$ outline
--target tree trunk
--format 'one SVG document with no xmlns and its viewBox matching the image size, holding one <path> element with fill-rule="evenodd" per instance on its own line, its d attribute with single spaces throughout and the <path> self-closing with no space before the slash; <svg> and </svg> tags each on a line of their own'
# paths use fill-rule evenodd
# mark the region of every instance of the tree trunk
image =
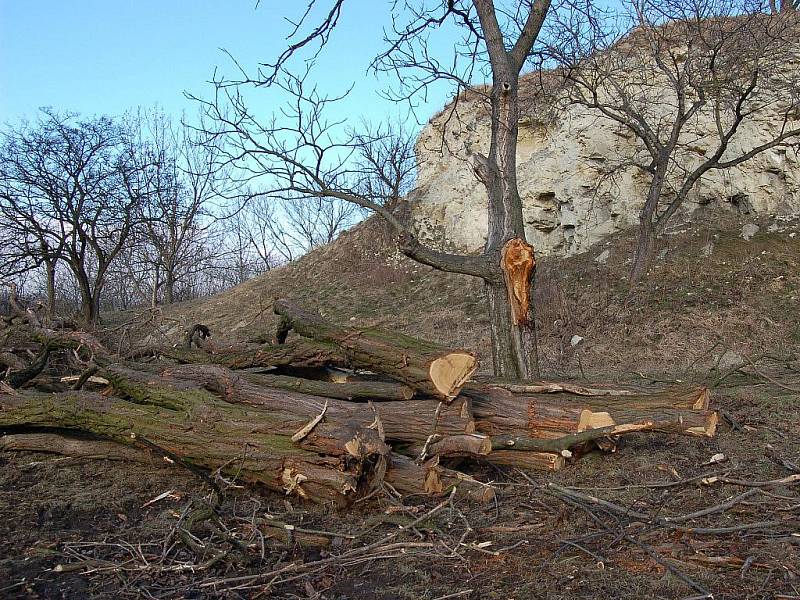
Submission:
<svg viewBox="0 0 800 600">
<path fill-rule="evenodd" d="M 498 449 L 491 452 L 487 459 L 492 464 L 507 466 L 512 466 L 517 468 L 535 471 L 544 471 L 548 472 L 557 471 L 563 468 L 566 464 L 566 460 L 561 454 L 535 451 L 522 451 L 502 449 Z"/>
<path fill-rule="evenodd" d="M 603 436 L 624 434 L 639 431 L 654 431 L 713 438 L 717 422 L 717 413 L 708 410 L 691 408 L 675 408 L 669 405 L 669 397 L 659 396 L 649 404 L 647 397 L 571 397 L 567 402 L 558 394 L 536 394 L 516 395 L 504 390 L 478 390 L 470 389 L 463 392 L 472 397 L 477 430 L 490 436 L 515 435 L 536 439 L 553 440 L 596 429 L 603 429 Z M 556 449 L 566 449 L 593 436 L 588 434 L 572 440 L 567 439 Z M 676 405 L 683 406 L 692 401 L 687 394 L 676 395 Z M 553 449 L 539 446 L 535 449 L 545 451 Z"/>
<path fill-rule="evenodd" d="M 488 197 L 488 231 L 485 254 L 497 257 L 497 279 L 485 283 L 489 309 L 494 371 L 497 376 L 526 379 L 536 377 L 539 372 L 535 330 L 531 304 L 534 269 L 533 249 L 526 241 L 521 201 L 517 187 L 516 158 L 519 113 L 518 94 L 518 72 L 506 56 L 505 60 L 492 60 L 493 86 L 491 94 L 492 119 L 490 148 L 488 158 L 479 157 L 475 167 L 478 177 L 486 186 Z"/>
<path fill-rule="evenodd" d="M 55 279 L 56 275 L 55 271 L 56 267 L 55 261 L 46 261 L 46 279 L 47 307 L 47 311 L 46 313 L 48 321 L 51 322 L 55 319 L 56 313 L 56 283 Z"/>
<path fill-rule="evenodd" d="M 635 283 L 641 281 L 647 273 L 651 263 L 654 250 L 655 240 L 655 230 L 648 216 L 647 220 L 642 219 L 640 223 L 633 263 L 630 275 L 630 282 Z"/>
<path fill-rule="evenodd" d="M 164 288 L 163 300 L 164 304 L 168 305 L 174 303 L 174 294 L 175 280 L 174 269 L 168 268 L 165 274 L 165 279 L 163 284 Z"/>
<path fill-rule="evenodd" d="M 289 366 L 299 368 L 341 367 L 346 368 L 350 366 L 350 361 L 338 346 L 306 339 L 295 339 L 279 345 L 266 344 L 250 348 L 242 348 L 238 347 L 221 349 L 215 349 L 210 352 L 180 348 L 169 348 L 157 351 L 163 356 L 183 363 L 200 364 L 218 364 L 234 369 L 242 369 L 256 367 L 274 367 Z"/>
<path fill-rule="evenodd" d="M 632 284 L 639 281 L 646 275 L 651 263 L 655 245 L 657 232 L 655 226 L 656 216 L 664 185 L 669 161 L 667 154 L 657 165 L 653 174 L 646 201 L 639 215 L 639 229 L 633 263 L 629 279 Z"/>
<path fill-rule="evenodd" d="M 5 435 L 0 438 L 0 451 L 25 451 L 55 454 L 77 458 L 96 459 L 129 462 L 154 462 L 154 458 L 139 450 L 113 442 L 105 440 L 85 439 L 74 439 L 51 433 L 28 433 Z"/>
<path fill-rule="evenodd" d="M 181 398 L 180 410 L 154 404 L 140 404 L 88 392 L 48 394 L 26 392 L 18 395 L 0 395 L 0 425 L 7 427 L 50 427 L 74 429 L 130 446 L 140 444 L 146 447 L 162 449 L 172 458 L 176 457 L 189 464 L 223 472 L 244 481 L 264 484 L 268 488 L 320 502 L 348 503 L 380 481 L 380 470 L 376 471 L 375 453 L 362 444 L 350 444 L 337 455 L 323 454 L 293 444 L 280 418 L 265 411 L 214 401 L 213 396 L 193 390 Z M 174 389 L 168 398 L 176 400 Z"/>
<path fill-rule="evenodd" d="M 160 270 L 158 264 L 156 264 L 154 269 L 152 285 L 151 300 L 151 308 L 156 308 L 158 304 L 158 292 L 160 285 Z"/>
<path fill-rule="evenodd" d="M 455 435 L 475 432 L 475 428 L 470 399 L 462 396 L 451 403 L 439 406 L 435 400 L 407 400 L 382 402 L 370 408 L 366 404 L 316 396 L 259 385 L 250 379 L 224 367 L 212 366 L 183 365 L 166 369 L 156 381 L 138 384 L 134 392 L 128 388 L 124 388 L 125 394 L 134 395 L 140 401 L 147 401 L 155 391 L 159 382 L 201 386 L 205 389 L 221 396 L 227 402 L 234 404 L 244 404 L 279 413 L 296 415 L 296 421 L 288 428 L 292 434 L 325 409 L 326 420 L 314 429 L 315 434 L 325 430 L 329 423 L 340 429 L 345 424 L 366 428 L 379 418 L 386 440 L 405 442 L 424 441 L 433 431 L 445 435 Z"/>
<path fill-rule="evenodd" d="M 605 407 L 654 409 L 667 408 L 705 410 L 709 409 L 710 395 L 708 388 L 694 385 L 681 385 L 655 391 L 634 387 L 588 386 L 564 382 L 520 382 L 498 381 L 490 379 L 475 383 L 470 383 L 464 386 L 461 393 L 475 397 L 509 397 L 509 393 L 524 400 L 525 396 L 532 395 L 548 398 L 540 394 L 556 394 L 555 402 L 563 401 L 597 407 Z"/>
<path fill-rule="evenodd" d="M 251 374 L 245 376 L 248 380 L 263 386 L 299 392 L 307 394 L 354 401 L 410 400 L 415 394 L 414 389 L 406 385 L 392 382 L 372 381 L 347 381 L 339 383 L 281 375 L 261 374 Z"/>
<path fill-rule="evenodd" d="M 399 454 L 393 453 L 390 460 L 390 464 L 385 475 L 385 481 L 395 489 L 404 494 L 441 496 L 450 493 L 453 488 L 457 486 L 459 495 L 484 503 L 493 501 L 495 494 L 494 488 L 460 472 L 445 468 L 439 465 L 438 457 L 433 458 L 420 465 L 409 458 Z"/>
<path fill-rule="evenodd" d="M 327 322 L 317 315 L 311 314 L 291 305 L 286 300 L 275 300 L 274 311 L 282 317 L 277 336 L 278 342 L 284 341 L 289 330 L 293 329 L 299 334 L 323 343 L 335 344 L 341 348 L 354 366 L 380 372 L 409 385 L 420 392 L 449 401 L 457 395 L 463 385 L 477 368 L 478 364 L 474 354 L 461 350 L 455 350 L 397 333 L 373 329 L 359 329 L 337 326 Z"/>
<path fill-rule="evenodd" d="M 86 274 L 73 269 L 78 282 L 81 299 L 81 317 L 83 322 L 87 328 L 92 329 L 96 323 L 99 310 L 98 309 L 96 299 L 92 293 L 91 285 Z"/>
</svg>

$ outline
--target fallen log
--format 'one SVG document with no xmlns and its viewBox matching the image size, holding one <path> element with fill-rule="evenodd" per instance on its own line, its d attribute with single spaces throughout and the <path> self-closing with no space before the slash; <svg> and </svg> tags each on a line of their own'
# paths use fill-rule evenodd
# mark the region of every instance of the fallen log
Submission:
<svg viewBox="0 0 800 600">
<path fill-rule="evenodd" d="M 495 489 L 491 486 L 481 482 L 463 473 L 443 467 L 439 463 L 438 457 L 434 457 L 420 465 L 416 463 L 410 458 L 392 452 L 384 481 L 397 491 L 404 495 L 418 495 L 441 496 L 448 494 L 456 487 L 456 495 L 483 503 L 489 502 L 495 498 Z"/>
<path fill-rule="evenodd" d="M 409 386 L 399 383 L 375 381 L 345 381 L 340 383 L 282 375 L 262 374 L 250 374 L 245 376 L 248 380 L 261 386 L 280 389 L 318 396 L 362 402 L 370 400 L 376 401 L 393 400 L 397 401 L 408 400 L 414 397 L 415 391 Z"/>
<path fill-rule="evenodd" d="M 402 494 L 442 495 L 457 487 L 459 493 L 484 502 L 494 496 L 494 489 L 468 476 L 440 465 L 439 458 L 456 457 L 532 470 L 556 471 L 584 450 L 613 444 L 619 436 L 642 430 L 711 437 L 718 417 L 709 409 L 708 389 L 681 385 L 653 393 L 640 388 L 541 381 L 512 382 L 495 380 L 465 383 L 478 364 L 473 354 L 381 330 L 339 327 L 279 300 L 274 309 L 282 316 L 275 344 L 241 344 L 221 348 L 207 341 L 196 326 L 190 336 L 192 348 L 171 348 L 159 353 L 171 361 L 113 364 L 111 354 L 80 332 L 51 335 L 36 324 L 27 333 L 15 325 L 5 340 L 20 338 L 23 345 L 2 343 L 0 360 L 9 367 L 21 356 L 36 357 L 45 352 L 62 352 L 45 373 L 29 379 L 24 384 L 39 391 L 15 390 L 0 381 L 0 426 L 13 434 L 0 439 L 0 450 L 40 449 L 58 453 L 138 461 L 143 446 L 188 468 L 200 467 L 312 501 L 346 505 L 385 484 Z M 40 428 L 77 431 L 94 436 L 89 442 L 17 435 Z M 105 387 L 102 394 L 66 389 L 72 383 L 78 389 L 89 380 Z M 286 341 L 290 329 L 303 337 Z M 82 355 L 76 362 L 73 349 Z"/>
<path fill-rule="evenodd" d="M 456 435 L 475 432 L 475 425 L 469 397 L 461 397 L 452 403 L 439 405 L 434 399 L 379 402 L 371 408 L 366 404 L 308 395 L 276 388 L 261 386 L 255 383 L 250 375 L 241 375 L 234 371 L 218 366 L 181 365 L 165 369 L 160 377 L 161 382 L 182 382 L 186 385 L 198 385 L 218 394 L 228 403 L 243 404 L 287 415 L 295 415 L 304 423 L 320 413 L 327 403 L 326 418 L 320 426 L 324 429 L 329 423 L 339 427 L 346 424 L 366 429 L 379 419 L 387 441 L 411 442 L 424 440 L 433 433 L 444 435 Z M 154 393 L 158 380 L 138 387 L 134 392 L 140 400 Z"/>
<path fill-rule="evenodd" d="M 420 455 L 424 459 L 432 456 L 449 457 L 469 457 L 476 458 L 489 455 L 492 450 L 492 439 L 485 435 L 477 433 L 459 435 L 443 436 L 436 435 L 424 442 L 401 446 L 395 448 L 401 453 L 412 458 L 419 459 Z"/>
<path fill-rule="evenodd" d="M 471 388 L 464 392 L 472 398 L 477 430 L 492 436 L 509 434 L 542 439 L 555 439 L 593 429 L 607 428 L 605 435 L 619 435 L 639 431 L 653 431 L 703 437 L 713 437 L 718 419 L 716 412 L 707 410 L 655 408 L 666 401 L 661 397 L 651 406 L 643 397 L 623 396 L 614 401 L 606 402 L 607 398 L 592 398 L 588 401 L 578 397 L 570 398 L 569 404 L 554 394 L 516 395 L 504 390 L 488 388 L 477 390 Z"/>
<path fill-rule="evenodd" d="M 0 426 L 19 428 L 27 427 L 68 429 L 87 433 L 130 446 L 141 440 L 180 458 L 188 464 L 222 472 L 247 482 L 264 484 L 268 488 L 320 502 L 348 503 L 381 482 L 380 459 L 388 452 L 366 447 L 360 436 L 337 456 L 332 454 L 322 455 L 292 443 L 288 436 L 276 433 L 270 416 L 257 409 L 217 401 L 211 394 L 191 389 L 184 397 L 185 403 L 180 410 L 157 404 L 142 404 L 89 392 L 69 392 L 58 394 L 25 392 L 14 395 L 0 395 Z"/>
<path fill-rule="evenodd" d="M 11 434 L 0 437 L 0 451 L 13 452 L 26 451 L 60 455 L 74 458 L 97 459 L 131 462 L 153 462 L 152 456 L 146 451 L 105 440 L 91 439 L 76 439 L 53 433 L 27 433 L 25 434 Z"/>
<path fill-rule="evenodd" d="M 161 355 L 181 363 L 198 364 L 216 364 L 235 369 L 241 369 L 253 367 L 273 367 L 282 366 L 305 367 L 327 367 L 331 366 L 346 368 L 350 366 L 349 361 L 341 349 L 334 345 L 303 339 L 298 339 L 279 345 L 266 344 L 253 348 L 241 348 L 219 349 L 212 352 L 182 348 L 162 349 Z"/>
<path fill-rule="evenodd" d="M 196 367 L 187 365 L 161 374 L 136 371 L 120 366 L 110 366 L 103 373 L 115 391 L 138 403 L 159 406 L 178 411 L 196 413 L 219 406 L 226 407 L 241 406 L 255 409 L 253 427 L 263 431 L 292 438 L 322 413 L 328 418 L 318 420 L 300 439 L 290 439 L 306 449 L 330 456 L 351 456 L 360 459 L 361 455 L 386 454 L 388 449 L 376 430 L 368 427 L 370 420 L 366 412 L 359 418 L 336 418 L 335 409 L 329 409 L 326 400 L 254 386 L 230 370 L 217 366 Z"/>
<path fill-rule="evenodd" d="M 559 454 L 543 452 L 529 451 L 505 450 L 493 450 L 486 458 L 487 462 L 497 465 L 506 466 L 511 466 L 525 470 L 553 472 L 562 469 L 566 463 L 565 457 Z"/>
<path fill-rule="evenodd" d="M 402 334 L 370 328 L 361 329 L 336 326 L 326 321 L 319 316 L 302 310 L 289 304 L 286 300 L 275 300 L 274 312 L 282 317 L 276 337 L 279 343 L 284 342 L 289 331 L 293 330 L 300 335 L 322 343 L 335 344 L 343 350 L 353 366 L 380 372 L 409 385 L 422 393 L 449 401 L 456 397 L 460 389 L 477 368 L 478 364 L 474 354 L 463 350 L 454 350 Z"/>
<path fill-rule="evenodd" d="M 485 386 L 502 389 L 517 394 L 553 393 L 564 392 L 583 396 L 636 395 L 636 391 L 609 385 L 595 386 L 585 386 L 569 382 L 513 380 L 491 377 L 478 377 L 476 387 Z"/>
<path fill-rule="evenodd" d="M 608 407 L 638 409 L 677 409 L 708 410 L 710 401 L 710 393 L 707 387 L 686 385 L 654 391 L 649 391 L 636 388 L 590 388 L 568 383 L 552 382 L 494 383 L 483 380 L 479 382 L 470 382 L 463 387 L 462 393 L 473 396 L 494 397 L 513 396 L 523 398 L 530 396 L 538 397 L 544 394 L 555 394 L 555 398 L 568 403 L 577 403 L 598 408 Z"/>
</svg>

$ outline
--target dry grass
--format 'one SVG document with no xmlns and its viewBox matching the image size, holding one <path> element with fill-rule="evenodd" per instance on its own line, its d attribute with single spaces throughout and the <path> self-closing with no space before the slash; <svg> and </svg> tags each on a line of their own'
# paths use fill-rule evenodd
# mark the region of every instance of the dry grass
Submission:
<svg viewBox="0 0 800 600">
<path fill-rule="evenodd" d="M 544 258 L 539 261 L 536 283 L 536 301 L 543 373 L 555 376 L 588 376 L 594 373 L 626 378 L 633 373 L 682 373 L 687 377 L 708 372 L 727 348 L 742 354 L 791 353 L 800 340 L 800 234 L 797 223 L 780 223 L 780 231 L 769 232 L 767 221 L 753 240 L 746 242 L 737 235 L 743 221 L 729 215 L 704 216 L 704 221 L 673 228 L 678 232 L 665 237 L 650 278 L 631 290 L 626 282 L 634 235 L 622 236 L 587 253 L 565 259 Z M 295 262 L 212 298 L 165 308 L 164 314 L 172 320 L 163 329 L 174 340 L 181 339 L 184 329 L 199 321 L 208 324 L 218 339 L 244 339 L 272 331 L 275 324 L 270 305 L 275 297 L 286 297 L 302 306 L 317 309 L 332 320 L 357 325 L 379 325 L 477 351 L 484 366 L 490 364 L 488 323 L 482 286 L 469 277 L 439 273 L 398 255 L 376 222 L 367 222 L 345 235 L 330 247 L 321 248 Z M 601 265 L 592 260 L 604 249 L 611 250 L 608 262 Z M 585 338 L 577 348 L 569 344 L 574 334 Z M 703 255 L 712 244 L 711 256 Z"/>
<path fill-rule="evenodd" d="M 325 507 L 288 505 L 280 495 L 228 488 L 217 507 L 218 523 L 200 523 L 191 531 L 209 553 L 193 551 L 174 540 L 174 529 L 191 507 L 209 496 L 205 483 L 179 467 L 68 460 L 24 453 L 0 455 L 0 598 L 195 598 L 436 599 L 460 592 L 463 599 L 688 598 L 708 590 L 717 598 L 794 598 L 800 596 L 799 494 L 796 484 L 765 488 L 729 509 L 691 520 L 691 527 L 727 527 L 766 521 L 776 523 L 768 528 L 711 536 L 677 531 L 560 500 L 547 492 L 547 483 L 576 488 L 654 518 L 679 515 L 711 507 L 750 489 L 729 483 L 703 484 L 697 477 L 712 474 L 745 480 L 779 479 L 790 473 L 764 455 L 768 444 L 783 459 L 799 463 L 800 396 L 751 372 L 729 374 L 714 391 L 714 404 L 726 414 L 713 441 L 658 435 L 631 435 L 621 453 L 588 455 L 557 474 L 531 475 L 479 465 L 473 475 L 496 482 L 501 491 L 494 506 L 474 506 L 455 502 L 392 539 L 418 545 L 381 557 L 332 563 L 294 580 L 260 581 L 257 575 L 294 562 L 317 561 L 378 540 L 429 511 L 436 501 L 379 495 L 349 511 L 334 513 Z M 629 293 L 624 279 L 632 240 L 624 236 L 610 244 L 611 258 L 602 266 L 592 260 L 605 247 L 565 260 L 541 260 L 537 287 L 543 366 L 548 374 L 625 381 L 647 379 L 716 379 L 714 360 L 726 347 L 747 355 L 787 355 L 787 360 L 762 360 L 758 369 L 790 387 L 800 387 L 798 300 L 800 296 L 800 239 L 788 237 L 798 225 L 770 233 L 765 222 L 753 241 L 743 242 L 736 233 L 741 224 L 730 219 L 691 225 L 663 242 L 667 254 L 657 262 L 652 278 Z M 488 334 L 481 287 L 467 278 L 439 274 L 396 257 L 386 243 L 375 244 L 369 223 L 295 263 L 207 301 L 176 306 L 164 313 L 164 332 L 179 338 L 185 324 L 207 322 L 219 337 L 247 338 L 275 327 L 269 304 L 274 296 L 286 296 L 337 321 L 382 325 L 480 351 L 487 360 Z M 331 547 L 323 550 L 261 537 L 251 524 L 272 518 L 306 528 L 333 531 Z M 227 550 L 225 560 L 201 570 L 174 570 L 179 565 L 201 565 L 218 549 Z M 226 578 L 253 575 L 256 583 L 243 590 L 220 582 Z M 142 506 L 168 489 L 175 496 Z M 586 339 L 574 349 L 568 341 L 577 333 Z M 719 452 L 727 457 L 721 464 L 707 464 Z M 702 254 L 709 241 L 715 242 L 710 257 Z"/>
</svg>

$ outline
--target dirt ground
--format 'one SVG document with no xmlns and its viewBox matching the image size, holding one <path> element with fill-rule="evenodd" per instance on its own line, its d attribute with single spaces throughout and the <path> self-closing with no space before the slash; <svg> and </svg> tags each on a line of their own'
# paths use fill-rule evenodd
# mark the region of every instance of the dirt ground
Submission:
<svg viewBox="0 0 800 600">
<path fill-rule="evenodd" d="M 289 502 L 277 494 L 235 488 L 235 482 L 217 482 L 217 491 L 195 474 L 152 456 L 149 463 L 134 464 L 26 453 L 0 454 L 0 596 L 11 598 L 316 598 L 320 599 L 549 598 L 687 598 L 712 593 L 714 598 L 800 598 L 800 477 L 790 477 L 799 460 L 800 394 L 740 374 L 725 379 L 715 393 L 715 404 L 725 411 L 716 439 L 702 440 L 661 435 L 633 436 L 614 454 L 591 453 L 556 474 L 532 474 L 475 466 L 474 475 L 499 487 L 496 502 L 484 507 L 456 499 L 439 501 L 397 496 L 386 489 L 348 512 Z M 582 499 L 566 498 L 551 484 L 608 501 L 636 516 Z M 214 518 L 193 518 L 211 504 Z M 187 528 L 193 537 L 186 543 L 176 531 Z M 709 509 L 711 514 L 668 520 Z M 716 454 L 725 454 L 722 462 L 708 464 Z M 274 522 L 295 526 L 289 534 Z M 792 380 L 773 371 L 773 380 Z M 760 481 L 786 480 L 758 487 Z"/>
<path fill-rule="evenodd" d="M 679 380 L 714 384 L 712 405 L 723 414 L 714 440 L 637 433 L 615 452 L 586 454 L 556 474 L 528 473 L 483 465 L 459 466 L 498 489 L 495 503 L 476 506 L 456 497 L 436 500 L 399 496 L 386 488 L 347 511 L 301 504 L 274 493 L 238 487 L 234 481 L 208 479 L 155 455 L 140 464 L 26 453 L 0 453 L 0 598 L 95 598 L 512 599 L 635 598 L 800 599 L 800 318 L 800 238 L 797 223 L 761 224 L 761 231 L 747 244 L 737 236 L 738 223 L 694 223 L 665 240 L 652 277 L 629 294 L 624 281 L 631 240 L 623 237 L 582 257 L 541 261 L 536 290 L 543 371 L 551 377 L 661 385 Z M 219 337 L 241 338 L 272 329 L 271 298 L 283 294 L 340 322 L 379 324 L 487 353 L 488 338 L 480 287 L 463 277 L 438 275 L 399 260 L 358 231 L 292 265 L 204 302 L 188 303 L 144 316 L 148 326 L 119 326 L 132 315 L 119 315 L 112 324 L 117 332 L 152 343 L 180 338 L 187 323 L 206 322 Z M 723 367 L 728 350 L 745 363 L 740 373 Z M 593 259 L 607 247 L 610 259 L 602 265 Z"/>
</svg>

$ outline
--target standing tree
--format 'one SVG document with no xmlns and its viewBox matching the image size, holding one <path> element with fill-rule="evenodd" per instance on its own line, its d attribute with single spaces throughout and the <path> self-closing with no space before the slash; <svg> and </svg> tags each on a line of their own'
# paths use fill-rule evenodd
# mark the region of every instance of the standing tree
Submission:
<svg viewBox="0 0 800 600">
<path fill-rule="evenodd" d="M 748 0 L 667 0 L 636 0 L 630 3 L 628 19 L 613 25 L 603 12 L 587 12 L 584 19 L 564 19 L 562 42 L 551 49 L 567 80 L 565 95 L 569 103 L 583 105 L 639 142 L 635 156 L 622 156 L 617 167 L 636 169 L 647 177 L 648 189 L 639 217 L 639 233 L 631 274 L 632 282 L 643 278 L 651 262 L 656 240 L 705 174 L 738 165 L 772 148 L 800 142 L 800 67 L 797 57 L 800 22 L 795 11 L 788 9 L 777 15 L 768 15 L 765 4 Z"/>
<path fill-rule="evenodd" d="M 152 276 L 151 305 L 158 304 L 159 290 L 164 304 L 172 304 L 176 298 L 176 288 L 196 267 L 195 260 L 209 228 L 213 223 L 211 204 L 216 197 L 225 174 L 213 169 L 219 149 L 212 144 L 200 144 L 193 139 L 192 128 L 188 126 L 176 127 L 162 112 L 154 111 L 139 113 L 133 121 L 133 128 L 137 129 L 137 145 L 140 149 L 139 158 L 141 169 L 150 169 L 149 188 L 140 209 L 146 260 Z"/>
<path fill-rule="evenodd" d="M 4 225 L 20 235 L 17 248 L 37 264 L 44 264 L 47 272 L 48 303 L 53 310 L 56 266 L 63 261 L 71 271 L 80 292 L 82 318 L 87 326 L 95 325 L 99 314 L 100 298 L 109 267 L 124 247 L 134 228 L 138 207 L 142 201 L 151 169 L 138 166 L 135 156 L 137 150 L 124 130 L 107 117 L 80 121 L 76 115 L 62 115 L 46 108 L 36 124 L 25 123 L 6 132 L 0 154 L 0 209 L 6 221 Z"/>
<path fill-rule="evenodd" d="M 392 4 L 392 32 L 384 37 L 388 48 L 373 61 L 373 70 L 398 74 L 399 95 L 410 100 L 436 82 L 449 81 L 461 91 L 472 87 L 480 73 L 491 80 L 488 96 L 491 118 L 491 140 L 487 154 L 473 154 L 475 175 L 487 191 L 488 233 L 484 251 L 479 255 L 462 255 L 442 252 L 423 245 L 380 199 L 365 195 L 354 156 L 365 141 L 362 135 L 342 135 L 340 123 L 327 120 L 325 109 L 336 99 L 305 88 L 305 76 L 293 75 L 288 68 L 293 56 L 310 47 L 322 52 L 341 17 L 343 0 L 333 0 L 325 9 L 320 0 L 313 0 L 295 28 L 289 46 L 272 65 L 262 66 L 255 76 L 244 75 L 237 80 L 216 79 L 214 99 L 200 100 L 216 124 L 207 139 L 214 144 L 221 136 L 227 143 L 223 164 L 236 165 L 246 182 L 264 185 L 264 194 L 279 198 L 320 197 L 341 199 L 378 213 L 395 229 L 400 250 L 410 258 L 444 271 L 480 277 L 485 283 L 490 318 L 494 371 L 501 376 L 529 379 L 539 372 L 531 295 L 535 260 L 532 246 L 526 241 L 521 202 L 516 181 L 516 154 L 519 111 L 518 93 L 520 73 L 530 56 L 550 6 L 550 0 L 526 0 L 496 6 L 492 0 L 455 0 L 422 2 L 417 6 Z M 289 106 L 269 122 L 262 121 L 250 110 L 243 91 L 249 86 L 277 88 L 292 99 Z M 462 35 L 444 64 L 428 46 L 429 33 L 445 27 L 456 28 Z M 308 21 L 322 9 L 325 16 L 313 26 Z"/>
</svg>

